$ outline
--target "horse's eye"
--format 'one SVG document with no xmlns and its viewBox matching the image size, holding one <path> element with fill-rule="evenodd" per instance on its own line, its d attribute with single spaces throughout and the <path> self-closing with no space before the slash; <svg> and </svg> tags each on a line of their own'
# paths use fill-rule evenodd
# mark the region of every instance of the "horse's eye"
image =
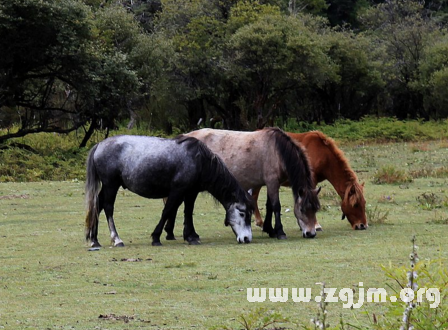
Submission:
<svg viewBox="0 0 448 330">
<path fill-rule="evenodd" d="M 239 211 L 240 216 L 244 218 L 245 217 L 245 213 L 240 211 L 240 213 Z"/>
<path fill-rule="evenodd" d="M 359 204 L 357 202 L 354 206 L 354 208 L 358 208 L 359 206 Z"/>
</svg>

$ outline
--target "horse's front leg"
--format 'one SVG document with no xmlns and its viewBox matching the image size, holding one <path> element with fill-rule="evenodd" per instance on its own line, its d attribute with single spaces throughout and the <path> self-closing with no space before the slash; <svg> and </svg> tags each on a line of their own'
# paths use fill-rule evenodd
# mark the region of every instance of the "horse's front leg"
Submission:
<svg viewBox="0 0 448 330">
<path fill-rule="evenodd" d="M 152 239 L 152 246 L 161 246 L 160 237 L 163 231 L 164 226 L 167 221 L 171 219 L 175 220 L 177 213 L 177 211 L 183 200 L 183 194 L 180 192 L 176 192 L 172 191 L 166 201 L 164 209 L 163 209 L 161 218 L 158 224 L 152 234 L 151 233 Z"/>
<path fill-rule="evenodd" d="M 193 222 L 193 213 L 195 201 L 199 192 L 189 192 L 185 198 L 184 203 L 184 229 L 183 234 L 184 240 L 188 242 L 191 245 L 196 245 L 200 244 L 200 239 L 198 234 L 196 233 Z"/>
<path fill-rule="evenodd" d="M 266 207 L 266 214 L 264 222 L 262 227 L 264 232 L 268 233 L 271 238 L 275 237 L 276 236 L 274 230 L 274 229 L 272 226 L 272 213 L 273 211 L 271 202 L 269 196 L 267 196 Z"/>
<path fill-rule="evenodd" d="M 279 190 L 280 186 L 276 186 L 272 187 L 268 187 L 268 197 L 270 201 L 272 206 L 272 210 L 274 214 L 275 220 L 274 232 L 275 236 L 279 239 L 286 239 L 287 237 L 283 229 L 283 226 L 281 220 L 281 206 L 279 198 Z"/>
</svg>

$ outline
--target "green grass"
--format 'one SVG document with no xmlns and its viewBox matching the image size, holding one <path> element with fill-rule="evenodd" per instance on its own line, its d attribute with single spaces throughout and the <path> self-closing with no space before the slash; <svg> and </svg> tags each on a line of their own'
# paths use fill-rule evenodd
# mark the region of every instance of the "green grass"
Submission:
<svg viewBox="0 0 448 330">
<path fill-rule="evenodd" d="M 246 302 L 247 287 L 283 287 L 290 288 L 311 287 L 315 295 L 321 290 L 317 282 L 325 282 L 328 287 L 342 288 L 364 283 L 364 287 L 385 287 L 386 279 L 379 265 L 406 264 L 409 251 L 409 239 L 414 234 L 418 236 L 421 258 L 447 258 L 446 225 L 436 221 L 434 214 L 420 208 L 416 197 L 426 190 L 441 194 L 446 184 L 445 179 L 424 178 L 415 180 L 404 189 L 393 185 L 373 185 L 367 181 L 365 190 L 369 209 L 377 206 L 381 210 L 390 212 L 386 224 L 374 224 L 366 231 L 352 231 L 347 221 L 340 221 L 340 212 L 334 204 L 334 197 L 322 197 L 322 205 L 332 205 L 326 212 L 318 213 L 324 229 L 315 240 L 302 239 L 291 212 L 282 212 L 288 240 L 280 241 L 268 238 L 259 228 L 254 228 L 254 242 L 248 245 L 238 245 L 231 230 L 223 225 L 224 212 L 206 193 L 199 197 L 195 211 L 195 222 L 202 241 L 202 246 L 188 246 L 181 240 L 163 242 L 164 246 L 159 248 L 150 246 L 150 234 L 158 221 L 162 207 L 161 200 L 146 200 L 126 191 L 119 191 L 116 207 L 116 222 L 118 231 L 126 244 L 126 248 L 109 248 L 108 228 L 102 215 L 99 238 L 104 247 L 100 251 L 90 252 L 83 240 L 83 223 L 84 215 L 82 182 L 5 183 L 0 185 L 0 232 L 1 244 L 0 327 L 8 329 L 166 329 L 209 328 L 213 326 L 230 324 L 241 314 L 249 313 L 259 306 L 276 310 L 293 321 L 306 325 L 316 310 L 316 303 L 266 303 L 256 304 Z M 341 303 L 329 305 L 332 323 L 336 323 L 340 312 L 350 318 L 351 311 L 343 309 Z M 290 190 L 283 188 L 281 194 L 283 209 L 292 208 Z M 394 195 L 394 203 L 378 203 L 379 196 Z M 365 304 L 369 311 L 380 312 L 385 306 L 373 304 Z M 182 217 L 178 216 L 176 234 L 181 236 Z M 441 208 L 436 211 L 442 213 L 447 217 L 447 208 Z M 326 182 L 324 190 L 331 189 Z"/>
</svg>

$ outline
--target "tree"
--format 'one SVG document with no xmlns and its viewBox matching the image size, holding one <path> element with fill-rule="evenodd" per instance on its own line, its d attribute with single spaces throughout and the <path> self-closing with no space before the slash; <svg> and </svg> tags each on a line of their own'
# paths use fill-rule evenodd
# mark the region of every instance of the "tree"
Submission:
<svg viewBox="0 0 448 330">
<path fill-rule="evenodd" d="M 269 15 L 261 17 L 258 21 L 240 28 L 229 40 L 227 58 L 229 63 L 231 79 L 239 83 L 240 95 L 245 99 L 249 120 L 255 120 L 258 128 L 265 126 L 271 119 L 277 117 L 279 112 L 298 92 L 313 87 L 322 86 L 327 82 L 336 79 L 336 68 L 327 54 L 328 49 L 319 33 L 326 29 L 324 21 L 307 16 L 292 16 Z M 294 108 L 299 109 L 298 104 Z"/>
<path fill-rule="evenodd" d="M 424 51 L 431 39 L 433 32 L 438 30 L 437 26 L 427 17 L 422 3 L 415 1 L 389 0 L 369 10 L 364 14 L 361 20 L 370 31 L 374 43 L 383 50 L 382 67 L 383 78 L 386 82 L 386 86 L 391 102 L 386 114 L 395 115 L 400 119 L 413 118 L 429 118 L 429 114 L 425 110 L 423 103 L 423 95 L 413 87 L 420 76 L 420 64 Z"/>
<path fill-rule="evenodd" d="M 419 68 L 421 74 L 420 79 L 413 84 L 413 88 L 423 94 L 425 109 L 431 119 L 437 119 L 446 118 L 448 114 L 448 98 L 446 92 L 448 88 L 448 35 L 445 34 L 437 38 L 435 42 L 426 48 Z"/>
<path fill-rule="evenodd" d="M 79 1 L 71 0 L 40 1 L 36 0 L 0 1 L 0 47 L 2 51 L 0 59 L 0 109 L 13 109 L 18 114 L 20 125 L 17 131 L 0 136 L 0 142 L 38 132 L 54 132 L 67 133 L 91 122 L 90 128 L 87 132 L 86 139 L 97 127 L 112 128 L 114 120 L 125 102 L 126 96 L 133 92 L 138 83 L 136 75 L 128 66 L 123 53 L 110 49 L 106 39 L 100 36 L 94 20 L 94 15 L 89 7 Z"/>
<path fill-rule="evenodd" d="M 378 65 L 374 60 L 375 53 L 370 38 L 362 34 L 356 34 L 349 30 L 338 29 L 328 33 L 325 37 L 325 42 L 328 46 L 328 55 L 337 68 L 336 70 L 338 79 L 328 80 L 323 86 L 313 86 L 310 98 L 314 100 L 314 119 L 318 121 L 323 120 L 328 123 L 330 123 L 341 117 L 356 120 L 363 116 L 370 114 L 375 108 L 378 95 L 382 92 L 384 85 Z"/>
</svg>

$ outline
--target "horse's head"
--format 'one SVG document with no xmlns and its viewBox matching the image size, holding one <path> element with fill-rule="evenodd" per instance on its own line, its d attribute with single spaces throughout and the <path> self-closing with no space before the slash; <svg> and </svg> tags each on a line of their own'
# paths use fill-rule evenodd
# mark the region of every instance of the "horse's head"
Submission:
<svg viewBox="0 0 448 330">
<path fill-rule="evenodd" d="M 253 212 L 252 208 L 242 203 L 232 203 L 226 210 L 225 226 L 229 226 L 230 225 L 233 231 L 236 236 L 238 243 L 249 243 L 252 241 L 251 218 L 252 212 Z"/>
<path fill-rule="evenodd" d="M 363 195 L 363 191 L 364 183 L 362 185 L 356 182 L 346 188 L 344 197 L 341 204 L 341 209 L 343 213 L 342 220 L 346 217 L 350 223 L 353 229 L 358 230 L 364 230 L 368 228 L 365 210 L 365 206 L 366 202 Z"/>
<path fill-rule="evenodd" d="M 301 189 L 295 204 L 294 211 L 298 224 L 302 231 L 303 238 L 313 238 L 316 236 L 316 232 L 315 228 L 317 221 L 316 217 L 316 213 L 320 208 L 320 203 L 318 197 L 321 187 L 315 189 L 305 190 Z"/>
</svg>

